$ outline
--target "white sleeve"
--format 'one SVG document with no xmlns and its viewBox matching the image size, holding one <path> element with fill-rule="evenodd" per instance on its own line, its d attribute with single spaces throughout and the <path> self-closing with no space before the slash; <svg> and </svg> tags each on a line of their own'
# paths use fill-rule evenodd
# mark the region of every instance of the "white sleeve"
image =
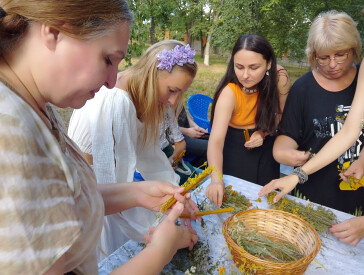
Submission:
<svg viewBox="0 0 364 275">
<path fill-rule="evenodd" d="M 87 114 L 84 110 L 87 109 L 87 102 L 86 104 L 83 108 L 74 110 L 70 119 L 69 125 L 68 128 L 68 135 L 78 146 L 81 150 L 83 152 L 87 153 L 91 155 L 92 153 L 91 140 L 89 122 L 89 118 Z"/>
<path fill-rule="evenodd" d="M 137 135 L 137 117 L 136 110 L 132 102 L 124 91 L 120 91 L 117 97 L 113 101 L 113 133 L 113 137 L 115 141 L 115 146 L 114 150 L 115 154 L 116 172 L 116 178 L 117 182 L 133 182 L 134 174 L 136 167 L 136 163 L 137 155 L 136 157 Z"/>
<path fill-rule="evenodd" d="M 153 144 L 150 143 L 145 146 L 141 146 L 143 137 L 142 130 L 143 126 L 140 122 L 138 125 L 138 131 L 137 162 L 136 166 L 139 171 L 145 180 L 157 180 L 166 181 L 178 186 L 180 178 L 175 172 L 172 167 L 168 159 L 164 153 L 159 147 L 158 141 Z"/>
<path fill-rule="evenodd" d="M 95 103 L 90 113 L 91 129 L 92 146 L 94 169 L 98 183 L 132 182 L 135 169 L 136 157 L 135 147 L 137 134 L 135 121 L 136 119 L 136 113 L 135 108 L 125 91 L 115 88 L 111 90 L 105 90 L 106 88 L 97 94 Z"/>
</svg>

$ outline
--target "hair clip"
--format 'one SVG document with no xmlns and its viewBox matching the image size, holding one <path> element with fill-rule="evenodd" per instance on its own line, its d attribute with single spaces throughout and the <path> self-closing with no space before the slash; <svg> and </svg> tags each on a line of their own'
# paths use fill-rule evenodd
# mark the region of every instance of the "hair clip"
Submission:
<svg viewBox="0 0 364 275">
<path fill-rule="evenodd" d="M 166 70 L 170 73 L 174 65 L 182 66 L 185 64 L 194 64 L 195 62 L 194 58 L 196 51 L 193 49 L 191 49 L 189 44 L 188 44 L 185 46 L 176 45 L 174 49 L 170 50 L 165 49 L 160 53 L 156 55 L 156 59 L 160 62 L 157 66 L 158 69 L 162 70 Z"/>
</svg>

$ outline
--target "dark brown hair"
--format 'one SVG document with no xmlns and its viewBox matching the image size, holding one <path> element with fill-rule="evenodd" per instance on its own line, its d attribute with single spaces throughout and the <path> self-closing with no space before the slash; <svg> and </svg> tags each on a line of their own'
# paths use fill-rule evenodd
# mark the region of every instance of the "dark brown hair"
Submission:
<svg viewBox="0 0 364 275">
<path fill-rule="evenodd" d="M 257 111 L 255 121 L 256 128 L 268 133 L 273 134 L 276 129 L 276 116 L 279 112 L 278 82 L 276 58 L 272 47 L 268 40 L 262 36 L 257 34 L 246 34 L 239 37 L 234 45 L 229 63 L 225 74 L 216 89 L 214 96 L 211 112 L 211 125 L 213 122 L 215 109 L 217 101 L 224 87 L 229 83 L 234 83 L 242 87 L 242 86 L 237 77 L 234 70 L 234 57 L 237 52 L 243 49 L 261 54 L 266 61 L 271 63 L 271 67 L 268 71 L 270 76 L 265 75 L 263 79 L 258 83 L 259 93 L 257 103 Z"/>
</svg>

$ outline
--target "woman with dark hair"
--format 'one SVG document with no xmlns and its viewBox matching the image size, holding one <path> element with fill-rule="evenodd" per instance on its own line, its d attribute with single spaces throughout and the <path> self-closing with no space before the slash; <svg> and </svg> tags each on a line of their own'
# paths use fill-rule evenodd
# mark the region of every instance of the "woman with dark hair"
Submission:
<svg viewBox="0 0 364 275">
<path fill-rule="evenodd" d="M 210 166 L 214 165 L 216 169 L 212 174 L 211 182 L 206 191 L 206 196 L 217 205 L 221 205 L 224 191 L 224 185 L 222 177 L 222 173 L 230 175 L 262 185 L 279 176 L 279 165 L 272 156 L 272 150 L 275 132 L 290 88 L 288 76 L 284 68 L 277 64 L 273 48 L 265 38 L 257 34 L 247 34 L 239 37 L 234 46 L 227 71 L 217 88 L 214 97 L 211 114 L 212 127 L 208 147 L 208 161 Z"/>
</svg>

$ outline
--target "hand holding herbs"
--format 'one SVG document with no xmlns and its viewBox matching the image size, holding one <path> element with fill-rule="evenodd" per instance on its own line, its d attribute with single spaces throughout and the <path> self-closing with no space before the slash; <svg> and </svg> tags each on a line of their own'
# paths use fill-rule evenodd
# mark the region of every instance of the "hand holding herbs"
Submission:
<svg viewBox="0 0 364 275">
<path fill-rule="evenodd" d="M 193 177 L 188 178 L 187 181 L 180 187 L 184 187 L 184 191 L 180 194 L 184 195 L 188 192 L 194 190 L 207 176 L 211 174 L 211 173 L 214 169 L 213 165 L 212 167 L 208 167 L 202 172 L 198 175 L 196 175 Z M 176 199 L 173 197 L 163 204 L 160 211 L 161 213 L 165 213 L 175 202 L 176 204 Z"/>
<path fill-rule="evenodd" d="M 168 263 L 176 252 L 179 249 L 188 247 L 191 251 L 198 239 L 196 231 L 190 228 L 185 227 L 176 225 L 176 221 L 183 211 L 184 207 L 183 204 L 178 202 L 172 209 L 170 212 L 156 228 L 151 228 L 148 233 L 149 233 L 145 238 L 147 245 L 152 244 L 154 248 L 154 250 L 161 254 L 162 250 L 164 254 L 167 253 L 170 257 L 166 263 Z"/>
</svg>

